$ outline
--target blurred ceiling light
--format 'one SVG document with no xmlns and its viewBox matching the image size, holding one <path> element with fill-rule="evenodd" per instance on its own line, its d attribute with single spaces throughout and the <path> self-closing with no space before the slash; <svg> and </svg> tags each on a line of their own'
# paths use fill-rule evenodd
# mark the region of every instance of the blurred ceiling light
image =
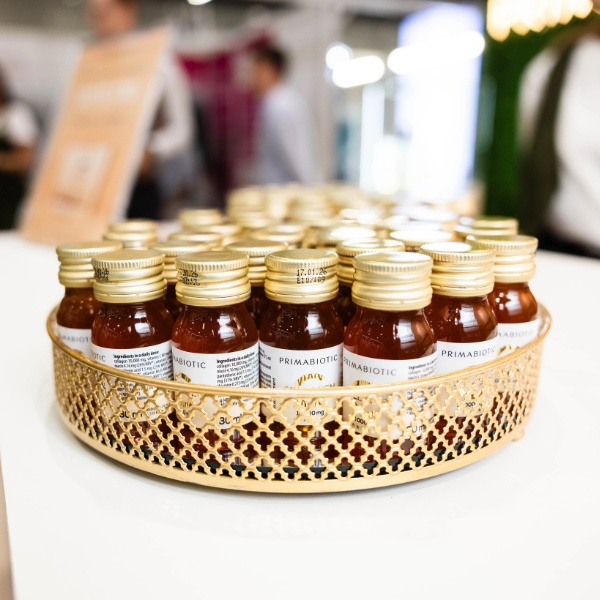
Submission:
<svg viewBox="0 0 600 600">
<path fill-rule="evenodd" d="M 348 88 L 361 86 L 379 81 L 383 76 L 385 72 L 385 65 L 382 59 L 375 55 L 371 55 L 349 60 L 339 64 L 333 69 L 332 78 L 335 85 L 341 88 Z"/>
<path fill-rule="evenodd" d="M 333 70 L 336 66 L 353 58 L 353 50 L 347 45 L 340 42 L 335 42 L 330 45 L 327 50 L 325 60 L 328 67 Z"/>
<path fill-rule="evenodd" d="M 481 55 L 485 46 L 485 41 L 483 35 L 476 31 L 469 31 L 433 42 L 400 47 L 392 51 L 388 58 L 388 67 L 395 73 L 401 75 L 438 67 L 457 61 L 475 58 Z"/>
<path fill-rule="evenodd" d="M 187 0 L 190 5 L 192 5 L 197 6 L 206 4 L 210 2 L 212 0 Z"/>
<path fill-rule="evenodd" d="M 592 0 L 488 0 L 487 21 L 487 31 L 492 38 L 500 42 L 507 38 L 511 30 L 523 36 L 530 31 L 540 32 L 547 27 L 553 27 L 560 23 L 565 25 L 575 17 L 584 18 L 588 16 L 592 10 L 593 4 Z"/>
</svg>

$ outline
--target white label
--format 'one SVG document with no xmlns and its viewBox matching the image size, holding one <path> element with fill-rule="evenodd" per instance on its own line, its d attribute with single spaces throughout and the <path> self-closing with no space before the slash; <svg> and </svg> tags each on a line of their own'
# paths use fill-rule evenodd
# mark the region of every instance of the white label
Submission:
<svg viewBox="0 0 600 600">
<path fill-rule="evenodd" d="M 279 349 L 260 343 L 260 380 L 262 388 L 308 389 L 340 386 L 342 377 L 342 362 L 343 344 L 324 349 L 304 351 Z"/>
<path fill-rule="evenodd" d="M 438 354 L 438 366 L 437 373 L 442 374 L 463 369 L 469 367 L 494 360 L 497 356 L 497 337 L 493 339 L 481 342 L 471 343 L 461 343 L 437 342 Z"/>
<path fill-rule="evenodd" d="M 80 329 L 68 328 L 63 326 L 57 325 L 57 331 L 59 339 L 68 347 L 72 349 L 80 352 L 89 358 L 92 358 L 91 343 L 91 329 Z"/>
<path fill-rule="evenodd" d="M 405 360 L 397 360 L 375 359 L 361 356 L 344 349 L 343 358 L 343 386 L 372 385 L 401 382 L 430 376 L 435 374 L 437 369 L 437 352 L 431 355 L 422 358 Z"/>
<path fill-rule="evenodd" d="M 518 348 L 522 347 L 537 338 L 540 326 L 540 319 L 536 319 L 532 321 L 524 323 L 498 323 L 498 348 L 500 357 L 508 354 Z"/>
<path fill-rule="evenodd" d="M 100 347 L 92 344 L 92 358 L 100 363 L 129 372 L 144 376 L 168 380 L 173 380 L 173 367 L 171 349 L 171 340 L 161 344 L 135 349 L 113 349 Z"/>
<path fill-rule="evenodd" d="M 212 386 L 223 386 L 240 388 L 245 387 L 259 387 L 259 347 L 258 343 L 250 348 L 235 352 L 214 354 L 192 353 L 173 348 L 173 367 L 176 380 L 181 380 L 191 383 Z"/>
</svg>

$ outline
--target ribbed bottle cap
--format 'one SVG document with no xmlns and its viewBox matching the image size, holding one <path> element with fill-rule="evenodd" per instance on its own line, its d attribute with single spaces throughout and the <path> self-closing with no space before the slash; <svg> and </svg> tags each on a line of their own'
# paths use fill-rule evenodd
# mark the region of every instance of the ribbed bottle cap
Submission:
<svg viewBox="0 0 600 600">
<path fill-rule="evenodd" d="M 382 220 L 379 226 L 385 229 L 389 232 L 396 231 L 403 229 L 405 224 L 409 221 L 408 217 L 404 215 L 393 215 Z"/>
<path fill-rule="evenodd" d="M 460 216 L 458 212 L 450 210 L 432 208 L 429 206 L 420 206 L 415 208 L 411 215 L 413 219 L 424 221 L 431 221 L 444 224 L 451 224 L 457 222 Z"/>
<path fill-rule="evenodd" d="M 351 240 L 359 240 L 376 238 L 377 234 L 375 230 L 359 226 L 345 225 L 318 230 L 317 235 L 317 247 L 321 248 L 334 250 L 340 242 Z"/>
<path fill-rule="evenodd" d="M 424 254 L 401 252 L 390 253 L 362 254 L 354 258 L 355 280 L 352 289 L 352 298 L 355 304 L 369 308 L 391 311 L 404 311 L 420 309 L 430 304 L 432 296 L 432 290 L 430 279 L 433 263 L 432 259 Z"/>
<path fill-rule="evenodd" d="M 290 249 L 299 247 L 306 234 L 306 227 L 299 224 L 280 224 L 251 231 L 248 236 L 251 239 L 287 243 Z"/>
<path fill-rule="evenodd" d="M 231 220 L 242 227 L 245 232 L 263 228 L 277 224 L 277 220 L 267 213 L 263 211 L 257 212 L 250 212 L 246 213 L 238 211 L 230 215 Z"/>
<path fill-rule="evenodd" d="M 498 228 L 494 229 L 490 228 L 486 229 L 478 228 L 474 228 L 468 225 L 459 224 L 454 227 L 454 232 L 457 239 L 463 241 L 470 235 L 484 235 L 489 237 L 494 236 L 514 235 L 516 232 L 513 227 L 505 229 Z"/>
<path fill-rule="evenodd" d="M 169 235 L 169 241 L 177 241 L 198 242 L 208 244 L 210 249 L 217 249 L 221 247 L 223 238 L 221 234 L 214 232 L 204 232 L 200 233 L 196 232 L 179 232 Z"/>
<path fill-rule="evenodd" d="M 428 255 L 434 260 L 431 282 L 433 290 L 435 294 L 453 297 L 468 297 L 486 295 L 493 290 L 494 284 L 493 267 L 495 251 L 482 248 L 463 242 L 439 242 L 422 245 L 420 252 Z"/>
<path fill-rule="evenodd" d="M 177 284 L 177 270 L 175 262 L 176 258 L 181 255 L 197 252 L 208 251 L 210 248 L 207 243 L 193 242 L 189 242 L 174 240 L 158 242 L 151 245 L 149 249 L 161 252 L 164 256 L 164 276 L 168 284 L 173 285 Z"/>
<path fill-rule="evenodd" d="M 120 243 L 124 249 L 147 249 L 149 245 L 157 241 L 158 239 L 156 231 L 139 231 L 135 232 L 129 231 L 109 231 L 103 235 L 103 240 Z"/>
<path fill-rule="evenodd" d="M 283 250 L 265 257 L 265 263 L 267 267 L 267 278 L 265 282 L 265 292 L 268 298 L 280 302 L 296 304 L 318 303 L 333 299 L 338 295 L 339 286 L 336 274 L 338 259 L 338 254 L 326 250 L 308 249 Z"/>
<path fill-rule="evenodd" d="M 181 225 L 184 230 L 201 226 L 219 224 L 224 221 L 224 217 L 220 210 L 215 208 L 206 208 L 202 209 L 190 209 L 182 210 L 177 217 Z"/>
<path fill-rule="evenodd" d="M 158 225 L 156 221 L 145 219 L 132 219 L 110 224 L 108 228 L 108 232 L 125 233 L 155 232 L 156 234 Z"/>
<path fill-rule="evenodd" d="M 189 229 L 190 232 L 197 233 L 219 233 L 222 237 L 222 243 L 223 247 L 231 243 L 238 241 L 242 238 L 242 233 L 243 229 L 239 224 L 231 223 L 222 223 L 220 224 L 199 226 Z"/>
<path fill-rule="evenodd" d="M 248 275 L 251 286 L 264 286 L 267 270 L 265 263 L 265 257 L 270 254 L 281 251 L 286 250 L 288 246 L 284 243 L 264 240 L 247 240 L 232 243 L 226 246 L 224 250 L 239 252 L 247 254 L 249 258 L 249 271 Z"/>
<path fill-rule="evenodd" d="M 178 282 L 176 286 L 176 296 L 181 303 L 194 306 L 205 306 L 212 307 L 227 306 L 244 302 L 251 296 L 251 289 L 248 276 L 250 258 L 242 252 L 226 251 L 210 251 L 184 255 L 176 258 L 176 264 L 178 271 Z"/>
<path fill-rule="evenodd" d="M 479 217 L 463 217 L 459 220 L 459 224 L 468 226 L 474 229 L 486 229 L 512 231 L 509 235 L 518 233 L 519 222 L 516 218 L 501 216 L 481 216 Z"/>
<path fill-rule="evenodd" d="M 337 273 L 340 284 L 352 285 L 354 278 L 354 270 L 353 258 L 361 254 L 368 253 L 404 252 L 405 246 L 401 241 L 391 240 L 367 239 L 369 240 L 349 240 L 338 244 L 336 251 L 339 257 L 338 273 Z"/>
<path fill-rule="evenodd" d="M 161 253 L 154 250 L 137 250 L 133 249 L 107 253 L 97 256 L 92 259 L 95 274 L 94 293 L 99 301 L 119 304 L 149 301 L 161 297 L 166 293 L 167 285 L 163 272 L 164 257 Z"/>
<path fill-rule="evenodd" d="M 390 239 L 397 240 L 404 242 L 407 252 L 418 252 L 421 246 L 428 243 L 452 241 L 453 235 L 449 232 L 440 230 L 414 229 L 402 230 L 390 233 Z"/>
<path fill-rule="evenodd" d="M 94 281 L 94 270 L 92 264 L 92 258 L 97 255 L 108 252 L 114 252 L 122 249 L 122 246 L 118 243 L 106 241 L 70 243 L 61 245 L 56 248 L 56 252 L 60 263 L 59 272 L 59 282 L 66 287 L 73 288 L 89 288 L 93 287 Z"/>
<path fill-rule="evenodd" d="M 536 267 L 534 259 L 538 244 L 538 240 L 534 237 L 522 235 L 490 236 L 482 235 L 468 235 L 467 241 L 481 247 L 493 250 L 497 253 L 494 260 L 494 273 L 495 281 L 501 283 L 517 283 L 530 281 L 535 275 Z"/>
</svg>

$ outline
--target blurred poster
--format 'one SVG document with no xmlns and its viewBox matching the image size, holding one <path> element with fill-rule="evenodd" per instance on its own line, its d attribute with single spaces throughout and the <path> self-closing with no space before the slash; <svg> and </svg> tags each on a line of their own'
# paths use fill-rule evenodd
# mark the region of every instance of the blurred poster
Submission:
<svg viewBox="0 0 600 600">
<path fill-rule="evenodd" d="M 142 152 L 158 106 L 162 68 L 170 46 L 170 30 L 165 27 L 126 36 L 118 40 L 90 45 L 83 52 L 68 91 L 28 199 L 21 228 L 23 235 L 32 240 L 56 244 L 68 241 L 100 238 L 115 215 L 124 211 L 141 160 Z"/>
</svg>

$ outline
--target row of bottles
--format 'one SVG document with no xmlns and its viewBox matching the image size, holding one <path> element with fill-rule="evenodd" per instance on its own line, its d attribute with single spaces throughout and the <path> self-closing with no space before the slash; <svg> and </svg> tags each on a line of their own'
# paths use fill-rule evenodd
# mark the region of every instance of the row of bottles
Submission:
<svg viewBox="0 0 600 600">
<path fill-rule="evenodd" d="M 288 249 L 284 242 L 264 240 L 233 241 L 223 251 L 207 250 L 206 240 L 175 240 L 153 244 L 149 250 L 121 250 L 115 240 L 60 246 L 57 251 L 61 265 L 58 277 L 67 289 L 57 317 L 59 337 L 68 345 L 109 366 L 149 376 L 218 386 L 258 387 L 277 388 L 311 388 L 398 382 L 453 371 L 492 360 L 498 351 L 507 352 L 532 340 L 538 333 L 537 305 L 527 283 L 534 275 L 536 239 L 525 236 L 470 234 L 465 242 L 451 242 L 426 235 L 443 231 L 418 231 L 420 239 L 366 239 L 340 242 L 333 251 L 325 249 Z"/>
</svg>

